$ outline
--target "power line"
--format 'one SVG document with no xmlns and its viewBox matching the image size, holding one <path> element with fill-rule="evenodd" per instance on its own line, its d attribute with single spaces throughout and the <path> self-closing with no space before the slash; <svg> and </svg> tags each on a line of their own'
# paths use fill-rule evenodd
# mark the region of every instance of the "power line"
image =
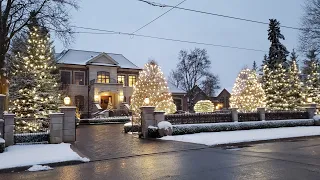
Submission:
<svg viewBox="0 0 320 180">
<path fill-rule="evenodd" d="M 132 33 L 117 31 L 108 30 L 92 28 L 77 26 L 72 26 L 72 27 L 80 29 L 84 29 L 88 30 L 99 31 L 99 32 L 82 31 L 78 31 L 72 33 L 87 34 L 94 34 L 99 35 L 108 34 L 121 35 L 125 35 L 129 36 L 133 38 L 134 36 L 147 38 L 161 40 L 176 42 L 186 43 L 191 44 L 203 45 L 217 47 L 234 49 L 252 51 L 258 52 L 262 52 L 266 53 L 266 51 L 259 49 L 248 48 L 242 47 L 225 45 L 209 43 L 193 41 L 183 40 L 170 38 L 154 36 L 140 34 Z"/>
<path fill-rule="evenodd" d="M 208 12 L 192 9 L 179 7 L 175 7 L 170 5 L 165 4 L 161 4 L 149 1 L 143 0 L 139 0 L 137 1 L 143 2 L 155 7 L 167 8 L 171 8 L 173 7 L 177 9 L 193 12 L 209 15 L 215 16 L 232 19 L 244 21 L 254 23 L 268 25 L 269 23 L 267 22 L 259 21 L 248 19 L 232 16 L 225 15 L 216 13 Z M 299 30 L 303 30 L 303 28 L 299 28 L 290 26 L 280 25 L 280 27 L 291 29 Z"/>
<path fill-rule="evenodd" d="M 133 34 L 139 31 L 155 21 L 166 14 L 180 5 L 186 1 L 187 0 L 184 0 L 182 1 L 176 5 L 172 7 L 170 8 L 172 9 L 170 9 L 157 17 L 143 26 L 136 30 L 137 31 L 132 32 L 132 34 Z"/>
</svg>

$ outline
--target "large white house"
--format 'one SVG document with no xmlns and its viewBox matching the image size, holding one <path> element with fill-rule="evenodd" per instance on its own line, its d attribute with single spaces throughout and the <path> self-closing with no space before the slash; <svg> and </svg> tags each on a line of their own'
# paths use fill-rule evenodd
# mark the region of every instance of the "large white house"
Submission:
<svg viewBox="0 0 320 180">
<path fill-rule="evenodd" d="M 79 108 L 80 111 L 84 114 L 89 114 L 93 113 L 95 105 L 93 104 L 99 104 L 103 110 L 109 106 L 115 109 L 119 109 L 122 102 L 130 104 L 134 85 L 137 80 L 141 68 L 135 65 L 121 54 L 76 50 L 70 49 L 55 55 L 57 60 L 60 71 L 62 88 L 71 99 L 71 103 Z M 184 97 L 186 93 L 184 91 L 174 87 L 169 84 L 169 88 L 173 96 L 178 109 L 183 109 L 186 104 Z"/>
</svg>

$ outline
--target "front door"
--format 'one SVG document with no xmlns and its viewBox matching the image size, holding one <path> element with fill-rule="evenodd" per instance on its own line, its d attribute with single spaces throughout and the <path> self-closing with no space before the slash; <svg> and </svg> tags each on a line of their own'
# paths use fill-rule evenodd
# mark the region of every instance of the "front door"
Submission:
<svg viewBox="0 0 320 180">
<path fill-rule="evenodd" d="M 101 96 L 101 100 L 100 105 L 102 109 L 111 109 L 113 108 L 112 101 L 112 96 Z"/>
</svg>

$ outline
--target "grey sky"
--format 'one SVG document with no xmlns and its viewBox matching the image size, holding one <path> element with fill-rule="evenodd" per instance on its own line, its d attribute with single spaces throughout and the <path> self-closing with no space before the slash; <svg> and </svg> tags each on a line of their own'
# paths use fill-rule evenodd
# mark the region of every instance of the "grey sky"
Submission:
<svg viewBox="0 0 320 180">
<path fill-rule="evenodd" d="M 220 76 L 222 88 L 231 89 L 239 71 L 247 65 L 251 67 L 254 60 L 260 65 L 264 55 L 264 52 L 257 52 L 224 48 L 151 39 L 118 35 L 104 35 L 76 34 L 75 41 L 69 48 L 77 49 L 118 53 L 122 54 L 138 66 L 142 67 L 150 58 L 154 58 L 160 65 L 166 76 L 173 67 L 174 68 L 178 60 L 178 52 L 182 49 L 192 49 L 196 47 L 207 49 L 212 65 L 212 72 Z M 185 40 L 242 47 L 260 49 L 268 51 L 269 45 L 267 38 L 267 25 L 256 24 L 247 22 L 190 12 L 175 9 L 137 33 L 140 34 Z M 80 26 L 103 29 L 126 32 L 132 32 L 167 10 L 169 10 L 155 7 L 133 0 L 81 0 L 79 11 L 70 11 L 73 17 L 72 21 L 76 26 Z M 188 8 L 217 13 L 232 16 L 268 22 L 268 18 L 275 18 L 279 20 L 282 25 L 299 27 L 300 20 L 302 13 L 301 6 L 304 0 L 188 0 L 179 6 Z M 287 40 L 282 41 L 290 51 L 298 46 L 298 31 L 296 30 L 282 28 L 282 32 Z M 153 0 L 151 1 L 173 5 L 178 4 L 182 0 Z M 64 49 L 60 42 L 55 40 L 56 51 L 59 52 Z M 88 31 L 79 29 L 78 31 Z"/>
</svg>

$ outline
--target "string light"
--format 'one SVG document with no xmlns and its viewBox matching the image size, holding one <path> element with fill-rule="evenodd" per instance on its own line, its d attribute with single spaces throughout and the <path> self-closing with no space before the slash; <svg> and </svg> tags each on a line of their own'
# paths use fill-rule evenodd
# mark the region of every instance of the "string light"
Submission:
<svg viewBox="0 0 320 180">
<path fill-rule="evenodd" d="M 194 107 L 195 112 L 199 113 L 202 112 L 213 112 L 214 110 L 214 104 L 209 100 L 201 100 L 197 102 Z"/>
</svg>

